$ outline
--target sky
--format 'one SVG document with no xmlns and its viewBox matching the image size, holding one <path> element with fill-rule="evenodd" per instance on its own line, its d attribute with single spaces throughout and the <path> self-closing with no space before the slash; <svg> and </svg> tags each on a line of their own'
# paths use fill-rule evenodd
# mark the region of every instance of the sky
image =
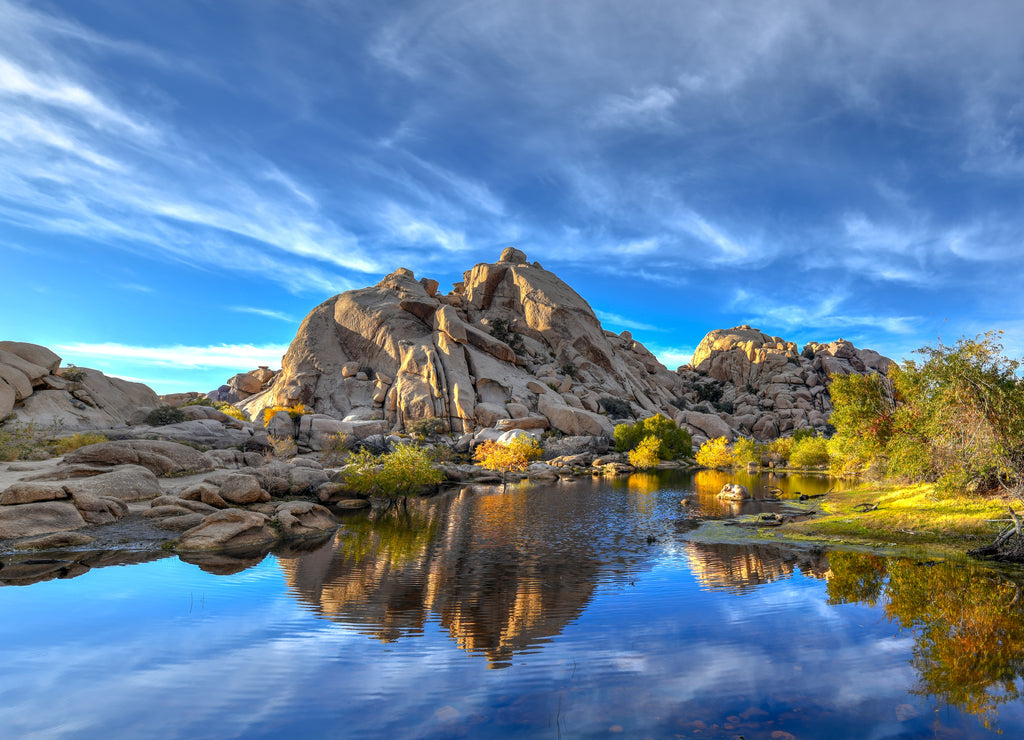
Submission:
<svg viewBox="0 0 1024 740">
<path fill-rule="evenodd" d="M 0 338 L 44 344 L 70 363 L 145 382 L 161 393 L 215 388 L 235 373 L 279 362 L 304 315 L 335 293 L 374 284 L 399 266 L 449 286 L 476 263 L 495 261 L 503 247 L 515 246 L 566 281 L 590 303 L 607 330 L 629 330 L 671 368 L 685 362 L 708 330 L 746 324 L 799 344 L 843 338 L 900 360 L 919 347 L 999 328 L 1008 354 L 1024 355 L 1024 4 L 1003 1 L 685 0 L 399 0 L 39 1 L 0 1 Z"/>
</svg>

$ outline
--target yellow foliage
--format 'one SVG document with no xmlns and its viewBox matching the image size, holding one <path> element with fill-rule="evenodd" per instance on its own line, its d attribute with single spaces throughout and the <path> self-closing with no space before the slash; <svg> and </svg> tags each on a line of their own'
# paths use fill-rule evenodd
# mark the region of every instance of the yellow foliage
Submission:
<svg viewBox="0 0 1024 740">
<path fill-rule="evenodd" d="M 263 419 L 265 427 L 275 415 L 281 411 L 285 411 L 294 421 L 309 412 L 301 402 L 291 406 L 274 405 L 263 410 Z"/>
<path fill-rule="evenodd" d="M 628 458 L 631 465 L 638 469 L 644 470 L 656 467 L 660 459 L 659 452 L 661 441 L 657 436 L 649 435 L 640 442 L 635 449 L 628 452 Z"/>
<path fill-rule="evenodd" d="M 55 441 L 55 450 L 58 455 L 62 455 L 85 446 L 109 441 L 108 436 L 98 433 L 92 433 L 82 432 L 69 437 L 64 437 L 60 438 Z"/>
<path fill-rule="evenodd" d="M 542 452 L 540 445 L 534 438 L 519 436 L 506 443 L 501 443 L 494 441 L 487 441 L 476 448 L 474 459 L 486 468 L 504 473 L 511 470 L 520 471 L 525 470 L 530 462 L 539 458 Z"/>
<path fill-rule="evenodd" d="M 724 436 L 719 438 L 711 439 L 702 444 L 696 455 L 696 461 L 698 465 L 708 468 L 713 468 L 730 467 L 734 461 L 733 456 L 728 447 L 728 441 Z"/>
</svg>

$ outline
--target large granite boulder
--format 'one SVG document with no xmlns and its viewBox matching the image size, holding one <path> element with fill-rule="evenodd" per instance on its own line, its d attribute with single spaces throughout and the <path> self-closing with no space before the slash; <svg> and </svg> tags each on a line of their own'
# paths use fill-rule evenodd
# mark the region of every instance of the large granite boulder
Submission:
<svg viewBox="0 0 1024 740">
<path fill-rule="evenodd" d="M 159 476 L 194 474 L 210 470 L 212 466 L 209 459 L 200 452 L 188 446 L 174 442 L 153 440 L 117 440 L 82 447 L 65 455 L 64 462 L 68 464 L 87 464 L 109 466 L 129 464 L 142 466 Z"/>
<path fill-rule="evenodd" d="M 185 531 L 181 536 L 175 547 L 179 551 L 200 551 L 230 549 L 244 549 L 260 547 L 274 541 L 277 535 L 269 525 L 270 518 L 262 513 L 237 509 L 227 509 L 205 516 L 201 524 Z"/>
</svg>

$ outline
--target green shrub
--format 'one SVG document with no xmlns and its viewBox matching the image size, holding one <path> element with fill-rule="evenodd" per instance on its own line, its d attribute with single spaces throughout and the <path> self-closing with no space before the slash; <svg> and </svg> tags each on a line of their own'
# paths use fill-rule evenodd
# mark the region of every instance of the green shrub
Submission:
<svg viewBox="0 0 1024 740">
<path fill-rule="evenodd" d="M 798 439 L 794 434 L 794 441 L 789 461 L 790 465 L 797 468 L 814 468 L 830 464 L 827 442 L 824 438 L 813 436 L 804 436 Z"/>
<path fill-rule="evenodd" d="M 443 480 L 443 473 L 433 467 L 425 450 L 410 444 L 403 444 L 392 452 L 381 455 L 375 455 L 365 448 L 352 455 L 345 470 L 345 485 L 355 492 L 364 495 L 379 495 L 389 497 L 399 497 L 417 494 L 435 486 Z"/>
<path fill-rule="evenodd" d="M 692 438 L 689 432 L 681 428 L 660 413 L 632 424 L 618 424 L 614 430 L 615 447 L 620 453 L 635 449 L 646 437 L 654 435 L 660 441 L 659 452 L 660 459 L 673 459 L 692 456 Z"/>
<path fill-rule="evenodd" d="M 749 438 L 739 437 L 733 444 L 732 456 L 736 465 L 745 466 L 751 464 L 760 465 L 761 458 L 763 450 L 761 445 Z"/>
<path fill-rule="evenodd" d="M 67 437 L 58 438 L 54 444 L 56 455 L 62 455 L 85 446 L 109 441 L 108 437 L 100 433 L 91 433 L 83 432 Z"/>
<path fill-rule="evenodd" d="M 60 371 L 60 376 L 66 380 L 78 383 L 83 382 L 87 376 L 87 372 L 73 364 L 68 364 L 68 366 Z"/>
<path fill-rule="evenodd" d="M 213 401 L 205 396 L 201 396 L 182 404 L 182 407 L 191 406 L 200 406 L 213 408 L 241 421 L 249 421 L 248 417 L 243 411 L 232 404 L 225 401 Z"/>
<path fill-rule="evenodd" d="M 561 365 L 561 372 L 574 380 L 578 380 L 579 376 L 577 368 L 573 365 L 569 363 Z"/>
<path fill-rule="evenodd" d="M 423 440 L 431 438 L 444 431 L 445 423 L 443 419 L 436 417 L 424 417 L 416 420 L 406 421 L 405 427 L 406 431 L 413 437 L 417 439 Z"/>
<path fill-rule="evenodd" d="M 490 334 L 495 338 L 505 343 L 510 347 L 518 354 L 525 352 L 526 348 L 522 335 L 512 329 L 510 322 L 504 319 L 493 319 L 490 323 Z"/>
<path fill-rule="evenodd" d="M 604 408 L 608 415 L 617 418 L 623 418 L 633 416 L 633 411 L 630 403 L 622 399 L 607 396 L 599 398 L 598 402 L 600 406 Z"/>
<path fill-rule="evenodd" d="M 343 433 L 337 433 L 328 436 L 325 440 L 325 443 L 320 455 L 321 462 L 324 467 L 338 467 L 343 461 L 356 442 L 354 435 Z"/>
<path fill-rule="evenodd" d="M 163 405 L 155 408 L 145 417 L 145 424 L 152 426 L 161 426 L 179 423 L 186 421 L 186 417 L 183 411 L 179 408 L 173 408 L 167 405 Z"/>
<path fill-rule="evenodd" d="M 11 461 L 26 457 L 40 448 L 40 431 L 38 425 L 31 423 L 12 424 L 0 428 L 0 461 Z"/>
</svg>

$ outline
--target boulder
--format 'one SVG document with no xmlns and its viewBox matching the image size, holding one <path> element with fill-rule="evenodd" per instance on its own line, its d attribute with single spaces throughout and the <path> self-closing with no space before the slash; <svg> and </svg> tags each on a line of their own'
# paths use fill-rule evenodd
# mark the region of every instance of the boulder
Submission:
<svg viewBox="0 0 1024 740">
<path fill-rule="evenodd" d="M 146 468 L 138 465 L 123 465 L 99 474 L 60 481 L 63 487 L 71 496 L 88 495 L 104 498 L 111 498 L 126 502 L 152 499 L 162 494 L 159 482 L 153 472 Z"/>
<path fill-rule="evenodd" d="M 181 552 L 229 549 L 244 549 L 258 547 L 274 541 L 277 537 L 269 525 L 270 518 L 263 514 L 239 509 L 226 509 L 203 517 L 202 523 L 184 532 L 174 547 Z"/>
<path fill-rule="evenodd" d="M 338 522 L 328 509 L 323 506 L 311 502 L 293 501 L 278 505 L 274 519 L 280 525 L 282 536 L 288 538 L 308 537 L 321 534 L 334 529 L 338 526 Z"/>
<path fill-rule="evenodd" d="M 69 498 L 69 494 L 59 482 L 32 482 L 20 481 L 11 485 L 0 494 L 0 506 L 33 503 L 45 501 L 60 500 Z"/>
<path fill-rule="evenodd" d="M 77 529 L 86 525 L 86 521 L 72 502 L 50 501 L 6 506 L 0 506 L 0 539 L 19 538 Z"/>
<path fill-rule="evenodd" d="M 159 476 L 194 474 L 212 469 L 211 463 L 202 453 L 188 446 L 168 441 L 146 440 L 117 440 L 86 446 L 65 455 L 64 462 L 68 464 L 87 464 L 112 466 L 127 464 L 139 465 L 148 469 Z"/>
<path fill-rule="evenodd" d="M 37 381 L 44 375 L 57 373 L 61 360 L 59 356 L 47 348 L 39 345 L 22 342 L 10 341 L 0 341 L 0 349 L 13 354 L 32 365 L 42 368 L 44 372 L 37 378 L 32 379 Z"/>
<path fill-rule="evenodd" d="M 244 505 L 270 500 L 269 494 L 260 487 L 259 481 L 254 475 L 232 474 L 227 477 L 220 486 L 218 493 L 221 498 L 229 504 Z"/>
<path fill-rule="evenodd" d="M 747 488 L 739 484 L 725 484 L 721 490 L 717 495 L 718 499 L 737 501 L 746 500 L 751 498 L 750 494 Z"/>
</svg>

